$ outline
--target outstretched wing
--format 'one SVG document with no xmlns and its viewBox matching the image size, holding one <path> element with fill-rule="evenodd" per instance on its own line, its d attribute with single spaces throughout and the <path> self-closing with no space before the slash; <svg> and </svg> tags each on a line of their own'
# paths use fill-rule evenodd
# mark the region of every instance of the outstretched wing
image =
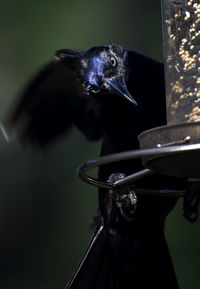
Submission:
<svg viewBox="0 0 200 289">
<path fill-rule="evenodd" d="M 41 70 L 27 87 L 23 93 L 17 100 L 13 106 L 11 111 L 1 126 L 3 132 L 8 140 L 17 134 L 24 142 L 28 142 L 33 145 L 43 147 L 67 131 L 71 124 L 75 123 L 89 139 L 95 139 L 101 136 L 100 128 L 98 128 L 98 120 L 95 120 L 95 114 L 93 109 L 87 103 L 91 101 L 85 98 L 87 97 L 81 92 L 78 74 L 78 65 L 80 57 L 84 52 L 77 50 L 62 49 L 58 51 L 52 61 L 51 61 Z"/>
</svg>

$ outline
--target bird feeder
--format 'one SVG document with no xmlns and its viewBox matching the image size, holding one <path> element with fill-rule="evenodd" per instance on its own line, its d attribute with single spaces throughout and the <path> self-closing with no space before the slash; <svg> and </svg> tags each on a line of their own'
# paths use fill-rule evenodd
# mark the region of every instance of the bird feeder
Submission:
<svg viewBox="0 0 200 289">
<path fill-rule="evenodd" d="M 167 125 L 148 130 L 139 135 L 140 150 L 126 152 L 105 156 L 95 160 L 89 161 L 82 165 L 78 170 L 79 176 L 86 182 L 99 187 L 110 188 L 130 183 L 154 173 L 158 173 L 175 177 L 200 178 L 200 3 L 196 0 L 161 0 L 162 6 L 163 32 L 163 43 L 165 74 L 166 98 L 166 103 Z M 114 183 L 107 183 L 89 176 L 85 173 L 94 167 L 114 162 L 142 157 L 145 169 L 141 171 L 128 176 Z M 161 195 L 184 196 L 185 191 L 174 191 L 154 190 L 154 194 Z M 146 193 L 153 194 L 148 189 Z"/>
<path fill-rule="evenodd" d="M 163 18 L 163 31 L 165 75 L 166 95 L 167 126 L 157 128 L 146 131 L 139 136 L 140 146 L 143 149 L 158 147 L 170 147 L 174 145 L 195 144 L 200 143 L 200 3 L 196 0 L 162 0 Z M 198 149 L 190 152 L 190 148 L 182 153 L 180 146 L 180 151 L 175 155 L 170 155 L 162 158 L 158 157 L 148 157 L 143 159 L 146 166 L 163 174 L 181 177 L 200 177 L 200 153 Z"/>
</svg>

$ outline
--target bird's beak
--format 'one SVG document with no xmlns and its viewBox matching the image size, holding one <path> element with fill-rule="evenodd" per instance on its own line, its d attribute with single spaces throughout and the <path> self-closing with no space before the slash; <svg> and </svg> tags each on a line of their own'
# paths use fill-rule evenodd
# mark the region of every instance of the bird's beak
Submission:
<svg viewBox="0 0 200 289">
<path fill-rule="evenodd" d="M 109 85 L 111 89 L 118 93 L 118 94 L 122 96 L 135 105 L 137 105 L 137 103 L 133 98 L 129 92 L 126 85 L 124 77 L 117 77 L 115 78 L 104 78 L 104 81 Z"/>
</svg>

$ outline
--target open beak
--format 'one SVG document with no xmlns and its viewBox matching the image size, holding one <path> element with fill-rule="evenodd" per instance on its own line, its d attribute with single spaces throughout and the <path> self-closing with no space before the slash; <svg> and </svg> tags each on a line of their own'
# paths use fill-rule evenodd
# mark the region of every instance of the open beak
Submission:
<svg viewBox="0 0 200 289">
<path fill-rule="evenodd" d="M 126 85 L 124 77 L 118 77 L 114 78 L 104 78 L 104 80 L 111 88 L 113 90 L 119 94 L 120 95 L 127 99 L 127 100 L 135 105 L 137 105 L 137 103 L 133 98 L 129 92 Z"/>
</svg>

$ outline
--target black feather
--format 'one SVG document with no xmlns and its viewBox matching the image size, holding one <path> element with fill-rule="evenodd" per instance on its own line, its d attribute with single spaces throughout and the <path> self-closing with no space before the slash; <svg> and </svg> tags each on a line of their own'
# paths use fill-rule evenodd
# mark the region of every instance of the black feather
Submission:
<svg viewBox="0 0 200 289">
<path fill-rule="evenodd" d="M 74 122 L 83 132 L 89 140 L 98 139 L 102 134 L 101 129 L 100 122 L 95 120 L 96 108 L 89 103 L 95 102 L 83 93 L 80 88 L 80 83 L 78 75 L 79 63 L 82 52 L 77 50 L 59 50 L 56 57 L 42 69 L 30 83 L 16 102 L 15 106 L 7 116 L 3 123 L 4 130 L 9 138 L 16 134 L 20 137 L 23 142 L 27 142 L 34 146 L 38 146 L 43 147 L 47 145 L 67 131 Z M 98 128 L 96 130 L 95 122 Z"/>
<path fill-rule="evenodd" d="M 138 135 L 148 129 L 166 124 L 164 72 L 163 65 L 139 54 L 125 49 L 118 45 L 111 43 L 107 46 L 95 47 L 86 51 L 64 49 L 57 52 L 56 57 L 38 74 L 25 91 L 20 98 L 12 113 L 8 116 L 4 124 L 4 130 L 10 133 L 14 131 L 23 139 L 34 145 L 45 146 L 64 133 L 74 123 L 84 134 L 88 139 L 93 140 L 103 136 L 103 142 L 101 156 L 139 148 Z M 91 247 L 84 262 L 67 288 L 74 289 L 128 289 L 132 288 L 137 289 L 143 288 L 156 289 L 177 289 L 178 286 L 164 235 L 164 226 L 166 217 L 176 204 L 177 199 L 145 196 L 138 196 L 138 204 L 131 223 L 124 217 L 111 193 L 104 189 L 99 190 L 99 209 L 95 221 L 97 232 L 103 225 L 103 230 Z M 132 160 L 113 165 L 102 166 L 99 171 L 99 177 L 105 181 L 114 173 L 122 173 L 129 174 L 142 169 L 143 165 L 141 160 Z M 140 187 L 181 189 L 186 187 L 186 180 L 164 177 L 157 174 L 135 184 Z M 114 92 L 108 84 L 119 77 L 123 77 L 126 81 L 126 85 L 129 92 L 139 105 L 135 106 Z M 115 58 L 114 67 L 110 61 L 110 55 Z M 103 81 L 109 77 L 110 81 Z"/>
</svg>

